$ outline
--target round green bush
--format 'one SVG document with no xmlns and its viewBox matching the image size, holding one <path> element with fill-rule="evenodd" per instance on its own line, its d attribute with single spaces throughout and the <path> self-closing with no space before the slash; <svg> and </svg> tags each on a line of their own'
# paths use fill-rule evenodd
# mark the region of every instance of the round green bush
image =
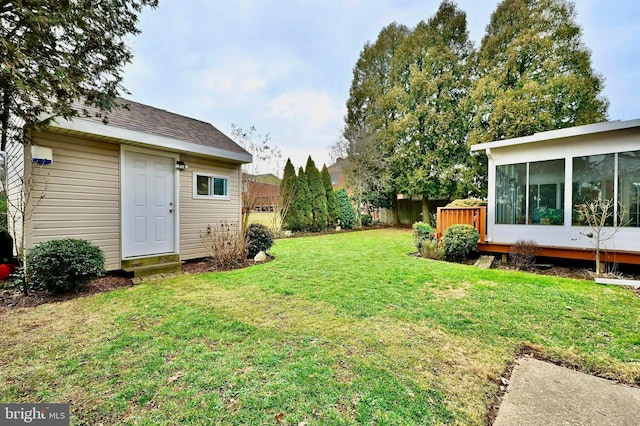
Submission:
<svg viewBox="0 0 640 426">
<path fill-rule="evenodd" d="M 487 206 L 488 202 L 484 200 L 476 198 L 470 198 L 466 199 L 457 199 L 453 201 L 446 205 L 446 207 L 472 207 Z"/>
<path fill-rule="evenodd" d="M 424 243 L 428 241 L 436 239 L 436 232 L 434 228 L 427 223 L 421 222 L 415 222 L 412 227 L 412 235 L 414 240 L 414 244 L 420 252 Z"/>
<path fill-rule="evenodd" d="M 247 251 L 247 256 L 253 258 L 261 251 L 267 252 L 266 251 L 273 246 L 275 237 L 272 231 L 264 225 L 256 223 L 252 223 L 245 229 L 244 234 L 248 242 Z"/>
<path fill-rule="evenodd" d="M 369 214 L 362 214 L 361 217 L 361 222 L 362 226 L 371 226 L 373 223 L 373 219 L 371 215 Z"/>
<path fill-rule="evenodd" d="M 442 240 L 444 245 L 445 257 L 448 260 L 454 260 L 467 258 L 470 253 L 477 251 L 478 240 L 480 236 L 478 231 L 473 226 L 467 225 L 453 225 L 445 230 Z"/>
<path fill-rule="evenodd" d="M 45 289 L 53 293 L 62 293 L 72 291 L 89 280 L 105 273 L 105 259 L 102 250 L 88 241 L 77 239 L 64 239 L 45 242 L 36 245 L 27 256 L 27 262 L 26 277 L 32 289 Z"/>
</svg>

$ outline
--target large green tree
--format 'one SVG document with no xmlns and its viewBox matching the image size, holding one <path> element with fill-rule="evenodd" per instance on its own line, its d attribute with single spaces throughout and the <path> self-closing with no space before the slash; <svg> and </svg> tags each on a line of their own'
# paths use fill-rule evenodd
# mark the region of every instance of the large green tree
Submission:
<svg viewBox="0 0 640 426">
<path fill-rule="evenodd" d="M 543 131 L 603 121 L 607 118 L 608 101 L 602 96 L 603 78 L 592 69 L 589 49 L 582 43 L 580 27 L 576 24 L 574 3 L 564 0 L 503 0 L 492 15 L 479 51 L 477 66 L 478 74 L 474 84 L 470 100 L 474 110 L 473 127 L 470 137 L 472 144 L 528 135 Z"/>
<path fill-rule="evenodd" d="M 465 13 L 457 8 L 452 1 L 443 1 L 435 15 L 426 22 L 420 22 L 409 36 L 398 46 L 392 61 L 392 76 L 397 89 L 393 92 L 397 100 L 398 117 L 393 123 L 396 144 L 392 164 L 397 170 L 396 187 L 403 193 L 423 196 L 423 219 L 428 222 L 430 213 L 429 198 L 464 196 L 468 190 L 462 171 L 468 168 L 470 156 L 466 143 L 469 119 L 467 98 L 471 84 L 469 59 L 473 52 L 473 46 L 468 37 Z"/>
<path fill-rule="evenodd" d="M 117 95 L 126 89 L 122 86 L 123 68 L 132 58 L 129 36 L 138 34 L 137 19 L 144 6 L 157 7 L 158 0 L 111 0 L 89 1 L 49 0 L 0 1 L 0 124 L 2 131 L 0 150 L 4 151 L 11 135 L 19 135 L 22 125 L 33 127 L 45 126 L 56 117 L 68 119 L 83 113 L 74 108 L 73 103 L 78 100 L 104 111 L 114 108 Z"/>
<path fill-rule="evenodd" d="M 391 74 L 391 62 L 397 48 L 410 33 L 409 29 L 404 25 L 393 23 L 382 29 L 374 43 L 366 43 L 353 70 L 353 78 L 347 103 L 347 112 L 343 134 L 343 141 L 346 146 L 338 150 L 344 153 L 358 151 L 357 143 L 375 136 L 380 156 L 384 158 L 391 156 L 395 145 L 394 135 L 388 130 L 396 117 L 397 104 L 392 91 L 394 87 Z M 399 222 L 397 216 L 397 198 L 392 196 L 395 221 Z M 388 190 L 395 195 L 395 187 Z M 387 175 L 390 184 L 392 175 Z"/>
<path fill-rule="evenodd" d="M 310 195 L 311 219 L 311 230 L 318 231 L 326 228 L 328 220 L 328 214 L 326 193 L 320 172 L 311 157 L 309 155 L 306 165 L 305 172 L 307 179 Z"/>
</svg>

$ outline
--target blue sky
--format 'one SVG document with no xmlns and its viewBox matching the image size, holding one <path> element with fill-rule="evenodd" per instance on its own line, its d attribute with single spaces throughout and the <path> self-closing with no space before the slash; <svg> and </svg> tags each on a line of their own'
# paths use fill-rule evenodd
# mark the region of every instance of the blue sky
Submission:
<svg viewBox="0 0 640 426">
<path fill-rule="evenodd" d="M 162 0 L 156 10 L 145 9 L 140 22 L 141 34 L 130 41 L 136 58 L 126 67 L 124 84 L 130 92 L 129 99 L 209 122 L 230 136 L 232 123 L 244 128 L 255 126 L 260 134 L 270 134 L 272 144 L 279 146 L 283 153 L 282 168 L 288 156 L 296 167 L 303 166 L 310 154 L 319 167 L 330 162 L 328 147 L 338 139 L 343 123 L 353 68 L 366 41 L 374 41 L 382 28 L 394 21 L 413 27 L 421 20 L 426 20 L 438 10 L 440 0 L 333 0 L 315 1 L 233 0 L 222 2 L 206 0 Z M 583 31 L 583 41 L 591 49 L 594 69 L 605 77 L 605 95 L 610 101 L 609 116 L 611 120 L 640 118 L 640 1 L 577 0 L 577 21 Z M 457 5 L 466 12 L 470 37 L 478 46 L 498 1 L 458 0 Z"/>
</svg>

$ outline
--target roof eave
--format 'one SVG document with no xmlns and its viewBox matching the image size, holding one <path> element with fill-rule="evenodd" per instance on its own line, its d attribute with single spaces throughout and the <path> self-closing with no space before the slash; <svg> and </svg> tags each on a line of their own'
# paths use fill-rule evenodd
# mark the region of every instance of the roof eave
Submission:
<svg viewBox="0 0 640 426">
<path fill-rule="evenodd" d="M 485 143 L 471 145 L 470 149 L 472 152 L 476 151 L 480 151 L 538 142 L 552 140 L 569 138 L 570 137 L 581 136 L 640 127 L 640 119 L 623 121 L 611 121 L 567 128 L 536 133 L 533 135 Z"/>
<path fill-rule="evenodd" d="M 252 162 L 252 155 L 248 153 L 241 153 L 203 145 L 172 138 L 116 127 L 81 119 L 75 119 L 71 121 L 61 119 L 57 119 L 50 127 L 91 135 L 96 135 L 126 142 L 126 141 L 155 147 L 196 154 L 228 160 L 244 164 Z"/>
</svg>

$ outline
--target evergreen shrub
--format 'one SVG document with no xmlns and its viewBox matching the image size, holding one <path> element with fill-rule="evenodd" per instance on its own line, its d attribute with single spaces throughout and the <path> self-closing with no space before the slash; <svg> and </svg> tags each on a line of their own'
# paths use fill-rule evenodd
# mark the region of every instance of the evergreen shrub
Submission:
<svg viewBox="0 0 640 426">
<path fill-rule="evenodd" d="M 261 251 L 265 252 L 273 246 L 275 237 L 273 232 L 267 227 L 261 224 L 255 223 L 251 223 L 244 231 L 246 240 L 248 241 L 247 250 L 247 255 L 250 259 L 254 257 Z"/>
<path fill-rule="evenodd" d="M 340 212 L 339 222 L 340 226 L 346 229 L 351 229 L 355 226 L 356 218 L 356 213 L 354 208 L 345 190 L 341 188 L 341 190 L 336 191 L 336 196 Z"/>
<path fill-rule="evenodd" d="M 467 225 L 453 225 L 446 229 L 443 235 L 442 241 L 444 245 L 445 257 L 448 260 L 454 260 L 467 258 L 471 253 L 477 251 L 478 240 L 480 236 L 478 231 L 473 226 Z"/>
<path fill-rule="evenodd" d="M 421 250 L 423 245 L 426 241 L 435 240 L 436 238 L 436 232 L 434 228 L 427 223 L 421 222 L 415 222 L 412 227 L 412 235 L 414 240 L 414 244 L 419 251 Z"/>
<path fill-rule="evenodd" d="M 61 293 L 73 291 L 86 282 L 105 273 L 105 258 L 101 249 L 88 241 L 79 239 L 62 239 L 39 243 L 27 254 L 27 264 L 26 275 L 32 289 L 45 289 L 52 293 Z"/>
</svg>

